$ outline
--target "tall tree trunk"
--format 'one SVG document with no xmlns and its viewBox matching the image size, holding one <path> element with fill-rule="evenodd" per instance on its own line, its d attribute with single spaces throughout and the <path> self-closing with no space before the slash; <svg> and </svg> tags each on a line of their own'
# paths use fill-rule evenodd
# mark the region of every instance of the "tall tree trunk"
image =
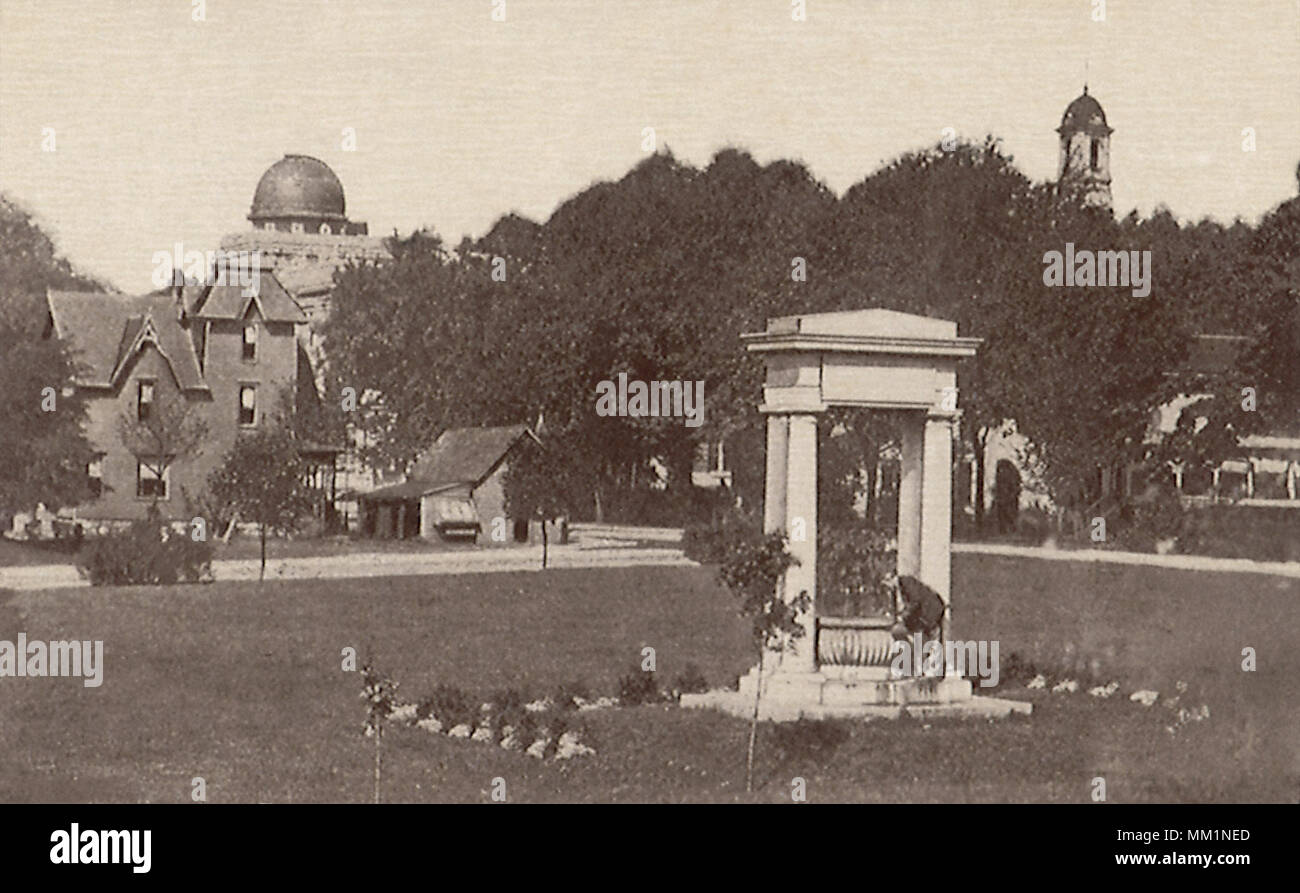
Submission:
<svg viewBox="0 0 1300 893">
<path fill-rule="evenodd" d="M 594 490 L 595 523 L 600 524 L 604 523 L 604 516 L 599 485 Z"/>
<path fill-rule="evenodd" d="M 547 522 L 544 516 L 541 521 L 541 528 L 543 545 L 542 568 L 546 570 L 548 561 L 548 541 Z"/>
<path fill-rule="evenodd" d="M 260 540 L 260 561 L 259 582 L 264 581 L 266 565 L 266 558 L 267 552 L 266 548 L 267 534 L 267 529 L 265 523 L 259 526 Z"/>
<path fill-rule="evenodd" d="M 374 803 L 379 805 L 380 801 L 381 769 L 381 740 L 382 736 L 380 730 L 376 728 L 376 744 L 374 770 Z"/>
</svg>

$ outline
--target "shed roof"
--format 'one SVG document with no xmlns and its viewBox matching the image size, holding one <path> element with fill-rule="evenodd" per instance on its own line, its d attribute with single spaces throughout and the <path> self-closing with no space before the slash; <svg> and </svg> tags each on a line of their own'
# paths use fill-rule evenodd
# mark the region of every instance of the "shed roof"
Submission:
<svg viewBox="0 0 1300 893">
<path fill-rule="evenodd" d="M 452 429 L 443 432 L 431 448 L 418 459 L 410 475 L 411 480 L 420 480 L 434 486 L 442 484 L 465 483 L 476 485 L 487 478 L 519 440 L 524 437 L 537 438 L 527 426 L 521 424 L 512 426 Z"/>
<path fill-rule="evenodd" d="M 360 495 L 361 499 L 378 502 L 418 499 L 429 494 L 465 486 L 472 490 L 490 476 L 516 445 L 525 438 L 540 442 L 527 426 L 521 424 L 511 426 L 453 429 L 443 432 L 431 448 L 419 457 L 405 482 L 384 487 Z"/>
</svg>

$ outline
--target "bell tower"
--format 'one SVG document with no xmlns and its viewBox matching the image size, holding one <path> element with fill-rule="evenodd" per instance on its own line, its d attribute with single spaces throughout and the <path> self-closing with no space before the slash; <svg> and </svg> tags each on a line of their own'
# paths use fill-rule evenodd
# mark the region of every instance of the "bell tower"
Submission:
<svg viewBox="0 0 1300 893">
<path fill-rule="evenodd" d="M 1075 196 L 1088 206 L 1110 210 L 1112 206 L 1110 165 L 1109 161 L 1110 139 L 1113 129 L 1108 126 L 1104 111 L 1085 85 L 1082 94 L 1069 104 L 1057 129 L 1060 145 L 1060 155 L 1058 171 L 1058 189 L 1063 193 Z"/>
</svg>

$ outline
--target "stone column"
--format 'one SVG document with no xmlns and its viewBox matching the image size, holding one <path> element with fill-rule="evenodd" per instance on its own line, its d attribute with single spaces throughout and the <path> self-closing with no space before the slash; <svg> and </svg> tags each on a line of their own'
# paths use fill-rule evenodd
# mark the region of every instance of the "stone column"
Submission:
<svg viewBox="0 0 1300 893">
<path fill-rule="evenodd" d="M 763 527 L 765 534 L 784 530 L 786 518 L 786 495 L 788 448 L 789 416 L 782 414 L 768 414 L 767 421 L 766 465 Z"/>
<path fill-rule="evenodd" d="M 897 568 L 899 575 L 919 576 L 921 565 L 921 504 L 923 488 L 923 441 L 925 418 L 922 413 L 910 411 L 902 414 L 901 468 L 898 499 L 898 533 Z"/>
<path fill-rule="evenodd" d="M 923 455 L 923 485 L 921 515 L 920 580 L 938 593 L 947 605 L 941 630 L 941 637 L 944 642 L 950 640 L 952 619 L 950 566 L 951 554 L 952 415 L 932 412 L 924 418 Z"/>
<path fill-rule="evenodd" d="M 806 591 L 813 603 L 798 619 L 805 633 L 795 644 L 794 650 L 783 655 L 782 670 L 789 672 L 814 672 L 816 668 L 815 642 L 816 632 L 815 609 L 817 553 L 817 416 L 811 413 L 792 413 L 788 417 L 787 454 L 785 472 L 785 510 L 784 529 L 790 537 L 789 550 L 798 563 L 787 571 L 784 583 L 784 597 L 789 600 Z"/>
</svg>

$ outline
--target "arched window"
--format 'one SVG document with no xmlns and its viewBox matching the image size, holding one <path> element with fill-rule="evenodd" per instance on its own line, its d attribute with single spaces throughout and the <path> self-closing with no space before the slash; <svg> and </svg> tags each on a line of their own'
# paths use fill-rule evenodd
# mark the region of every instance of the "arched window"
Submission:
<svg viewBox="0 0 1300 893">
<path fill-rule="evenodd" d="M 331 234 L 332 231 L 330 225 L 327 223 L 322 223 L 319 228 L 320 234 Z"/>
<path fill-rule="evenodd" d="M 1090 141 L 1090 169 L 1093 171 L 1097 171 L 1099 166 L 1099 144 L 1095 139 Z"/>
</svg>

